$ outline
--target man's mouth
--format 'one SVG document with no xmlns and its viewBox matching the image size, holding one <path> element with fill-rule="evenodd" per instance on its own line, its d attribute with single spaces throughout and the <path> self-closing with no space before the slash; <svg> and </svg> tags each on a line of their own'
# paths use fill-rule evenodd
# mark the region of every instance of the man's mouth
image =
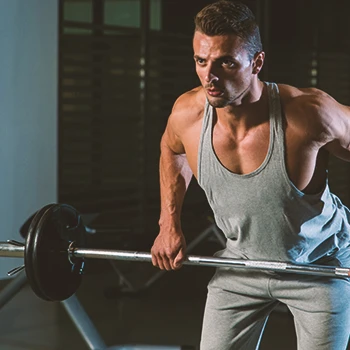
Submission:
<svg viewBox="0 0 350 350">
<path fill-rule="evenodd" d="M 216 89 L 207 89 L 209 95 L 215 97 L 221 96 L 224 93 L 220 90 Z"/>
</svg>

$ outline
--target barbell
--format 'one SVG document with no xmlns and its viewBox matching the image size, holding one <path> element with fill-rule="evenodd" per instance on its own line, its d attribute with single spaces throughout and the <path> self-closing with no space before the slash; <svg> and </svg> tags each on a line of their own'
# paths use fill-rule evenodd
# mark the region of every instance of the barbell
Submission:
<svg viewBox="0 0 350 350">
<path fill-rule="evenodd" d="M 24 257 L 24 268 L 30 285 L 35 294 L 40 298 L 49 301 L 61 301 L 67 299 L 77 291 L 81 283 L 85 259 L 89 258 L 119 260 L 152 262 L 152 254 L 145 252 L 98 249 L 86 248 L 87 234 L 81 216 L 77 210 L 68 204 L 49 204 L 40 209 L 33 218 L 30 224 L 26 238 L 25 243 L 11 241 L 0 243 L 0 257 Z M 333 277 L 350 277 L 350 268 L 307 264 L 295 264 L 282 262 L 196 256 L 188 255 L 183 265 L 196 265 L 216 267 L 224 267 L 263 270 L 286 273 L 293 273 Z M 23 268 L 22 267 L 13 270 L 8 274 L 14 274 Z"/>
</svg>

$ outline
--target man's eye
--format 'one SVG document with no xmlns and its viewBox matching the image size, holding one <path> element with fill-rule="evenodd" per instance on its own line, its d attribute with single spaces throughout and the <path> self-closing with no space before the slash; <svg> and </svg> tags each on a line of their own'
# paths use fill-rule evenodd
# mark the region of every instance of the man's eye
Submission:
<svg viewBox="0 0 350 350">
<path fill-rule="evenodd" d="M 222 63 L 222 65 L 228 68 L 231 68 L 235 66 L 233 65 L 235 65 L 233 61 L 227 60 L 223 60 Z"/>
<path fill-rule="evenodd" d="M 205 60 L 203 59 L 197 58 L 196 61 L 196 63 L 200 65 L 204 65 L 205 64 Z"/>
</svg>

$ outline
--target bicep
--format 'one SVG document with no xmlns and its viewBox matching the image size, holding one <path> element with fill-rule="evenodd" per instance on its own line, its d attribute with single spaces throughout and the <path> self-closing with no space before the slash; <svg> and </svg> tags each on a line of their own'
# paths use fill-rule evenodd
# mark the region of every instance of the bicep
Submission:
<svg viewBox="0 0 350 350">
<path fill-rule="evenodd" d="M 339 140 L 335 139 L 337 140 L 334 140 L 325 145 L 324 147 L 329 153 L 342 160 L 350 162 L 350 149 L 342 146 Z"/>
<path fill-rule="evenodd" d="M 178 131 L 176 129 L 176 124 L 174 125 L 175 121 L 173 119 L 171 115 L 170 117 L 165 130 L 162 136 L 161 141 L 161 150 L 167 149 L 178 155 L 180 154 L 184 154 L 185 153 L 185 149 Z"/>
<path fill-rule="evenodd" d="M 191 179 L 193 174 L 188 162 L 185 152 L 184 146 L 179 135 L 175 132 L 171 122 L 171 120 L 169 120 L 166 128 L 161 140 L 160 172 L 167 179 L 174 177 L 178 179 L 180 178 L 184 179 L 185 188 L 187 188 Z"/>
<path fill-rule="evenodd" d="M 325 127 L 329 134 L 329 139 L 325 146 L 328 151 L 335 156 L 346 161 L 350 161 L 350 107 L 346 106 L 340 104 L 333 100 L 327 108 L 326 106 L 326 114 L 324 118 L 327 118 L 327 122 L 324 123 Z"/>
</svg>

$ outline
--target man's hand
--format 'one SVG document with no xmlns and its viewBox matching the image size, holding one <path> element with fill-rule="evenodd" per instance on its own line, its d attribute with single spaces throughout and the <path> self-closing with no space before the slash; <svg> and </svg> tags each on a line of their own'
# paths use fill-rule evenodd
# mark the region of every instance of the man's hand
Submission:
<svg viewBox="0 0 350 350">
<path fill-rule="evenodd" d="M 179 269 L 182 265 L 182 263 L 185 259 L 186 244 L 184 236 L 181 230 L 173 233 L 161 231 L 155 240 L 153 246 L 151 250 L 152 258 L 152 264 L 157 267 L 163 270 L 175 270 Z"/>
</svg>

